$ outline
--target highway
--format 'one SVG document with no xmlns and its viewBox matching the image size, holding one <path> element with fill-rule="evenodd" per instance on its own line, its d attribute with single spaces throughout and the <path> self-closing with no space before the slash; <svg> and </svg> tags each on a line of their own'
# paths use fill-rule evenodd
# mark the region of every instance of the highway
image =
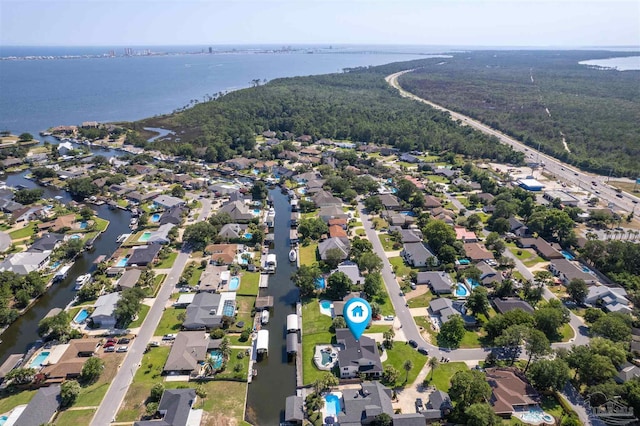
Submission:
<svg viewBox="0 0 640 426">
<path fill-rule="evenodd" d="M 398 77 L 413 70 L 406 70 L 387 76 L 385 79 L 390 85 L 398 90 L 401 96 L 426 104 L 436 109 L 447 112 L 455 120 L 459 120 L 461 124 L 470 126 L 484 133 L 495 137 L 502 143 L 509 145 L 515 150 L 525 153 L 526 161 L 545 164 L 543 168 L 547 173 L 555 175 L 557 179 L 590 192 L 604 202 L 613 206 L 615 211 L 627 213 L 635 212 L 636 203 L 640 202 L 640 198 L 624 193 L 619 195 L 613 187 L 606 184 L 606 177 L 584 172 L 557 159 L 532 148 L 492 128 L 481 122 L 446 108 L 408 92 L 399 85 Z"/>
</svg>

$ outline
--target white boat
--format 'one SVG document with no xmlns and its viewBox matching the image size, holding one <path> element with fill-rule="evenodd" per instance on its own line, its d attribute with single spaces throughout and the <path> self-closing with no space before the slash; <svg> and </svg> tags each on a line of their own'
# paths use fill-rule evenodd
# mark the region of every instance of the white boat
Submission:
<svg viewBox="0 0 640 426">
<path fill-rule="evenodd" d="M 261 316 L 261 324 L 264 325 L 268 324 L 270 315 L 268 310 L 266 309 L 262 311 Z"/>
<path fill-rule="evenodd" d="M 126 233 L 118 236 L 116 240 L 117 243 L 121 243 L 127 239 L 127 238 L 132 235 L 130 233 Z"/>
<path fill-rule="evenodd" d="M 89 282 L 91 278 L 91 274 L 83 274 L 85 275 L 81 275 L 76 279 L 75 290 L 80 290 L 83 286 Z"/>
<path fill-rule="evenodd" d="M 296 262 L 297 258 L 297 253 L 295 249 L 291 249 L 289 253 L 289 260 L 292 262 Z"/>
</svg>

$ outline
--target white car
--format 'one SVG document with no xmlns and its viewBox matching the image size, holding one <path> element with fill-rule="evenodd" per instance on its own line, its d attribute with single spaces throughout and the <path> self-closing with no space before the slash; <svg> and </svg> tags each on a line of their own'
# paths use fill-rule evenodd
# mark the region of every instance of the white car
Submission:
<svg viewBox="0 0 640 426">
<path fill-rule="evenodd" d="M 396 318 L 392 315 L 386 315 L 384 319 L 388 321 L 392 321 Z"/>
<path fill-rule="evenodd" d="M 128 346 L 121 346 L 115 351 L 119 353 L 127 352 L 128 350 Z"/>
</svg>

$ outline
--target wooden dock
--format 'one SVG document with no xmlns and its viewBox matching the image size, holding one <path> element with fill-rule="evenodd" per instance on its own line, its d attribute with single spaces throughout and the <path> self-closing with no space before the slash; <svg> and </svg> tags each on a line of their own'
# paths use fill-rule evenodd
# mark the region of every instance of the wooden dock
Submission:
<svg viewBox="0 0 640 426">
<path fill-rule="evenodd" d="M 302 306 L 301 302 L 296 302 L 296 313 L 298 317 L 299 331 L 296 332 L 299 333 L 298 346 L 296 354 L 296 386 L 299 387 L 303 386 L 303 378 L 302 341 Z"/>
</svg>

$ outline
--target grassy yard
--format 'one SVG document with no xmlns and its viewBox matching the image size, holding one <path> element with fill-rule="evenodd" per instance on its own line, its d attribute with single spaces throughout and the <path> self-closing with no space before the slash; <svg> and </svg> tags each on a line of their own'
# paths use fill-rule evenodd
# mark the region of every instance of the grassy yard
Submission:
<svg viewBox="0 0 640 426">
<path fill-rule="evenodd" d="M 409 266 L 405 265 L 404 260 L 399 256 L 389 258 L 389 261 L 397 277 L 402 278 L 409 274 L 411 272 L 411 268 Z"/>
<path fill-rule="evenodd" d="M 399 372 L 398 378 L 396 382 L 396 386 L 403 386 L 412 384 L 415 380 L 418 374 L 426 362 L 428 357 L 421 354 L 407 344 L 406 343 L 396 342 L 391 349 L 387 349 L 388 358 L 383 364 L 384 366 L 391 365 Z M 413 368 L 407 374 L 403 367 L 406 360 L 411 360 L 413 364 Z"/>
<path fill-rule="evenodd" d="M 431 384 L 435 386 L 439 390 L 446 392 L 448 392 L 450 385 L 450 381 L 453 376 L 457 371 L 466 370 L 468 369 L 467 365 L 463 362 L 450 362 L 448 363 L 442 363 L 437 367 L 433 373 L 433 377 L 431 380 Z M 427 378 L 431 378 L 431 373 L 427 374 Z"/>
<path fill-rule="evenodd" d="M 460 343 L 460 348 L 478 348 L 482 347 L 481 341 L 482 335 L 474 331 L 466 330 L 463 338 Z"/>
<path fill-rule="evenodd" d="M 520 248 L 515 245 L 515 243 L 507 243 L 507 247 L 509 248 L 513 255 L 517 257 L 520 260 L 524 262 L 531 259 L 531 258 L 535 258 L 536 254 L 532 249 Z"/>
<path fill-rule="evenodd" d="M 255 304 L 256 297 L 252 296 L 236 296 L 236 304 L 238 311 L 236 322 L 245 321 L 245 327 L 249 328 L 252 323 L 253 325 L 252 319 L 251 312 Z"/>
<path fill-rule="evenodd" d="M 546 260 L 537 255 L 532 258 L 531 259 L 524 262 L 523 262 L 525 266 L 530 267 L 536 266 L 536 265 L 540 263 L 547 262 Z"/>
<path fill-rule="evenodd" d="M 163 381 L 161 374 L 164 365 L 168 356 L 170 349 L 169 345 L 160 347 L 153 348 L 143 356 L 141 367 L 137 370 L 132 383 L 128 390 L 124 400 L 116 417 L 116 421 L 131 422 L 139 419 L 144 410 L 144 403 L 149 396 L 151 388 L 155 383 Z"/>
<path fill-rule="evenodd" d="M 326 372 L 317 369 L 313 361 L 314 350 L 317 344 L 326 344 L 331 343 L 333 336 L 329 331 L 332 321 L 331 317 L 320 314 L 319 304 L 317 299 L 308 299 L 303 302 L 302 311 L 303 322 L 302 327 L 303 372 L 303 384 L 310 384 L 322 376 Z"/>
<path fill-rule="evenodd" d="M 19 405 L 28 404 L 33 397 L 37 391 L 35 390 L 31 390 L 27 391 L 23 391 L 13 394 L 6 394 L 4 393 L 0 394 L 0 414 L 11 410 Z"/>
<path fill-rule="evenodd" d="M 148 313 L 151 307 L 145 304 L 141 304 L 140 307 L 137 318 L 129 324 L 128 328 L 136 328 L 141 326 Z"/>
<path fill-rule="evenodd" d="M 426 177 L 428 178 L 427 179 L 435 183 L 440 183 L 445 184 L 449 183 L 449 179 L 445 178 L 447 177 L 436 175 L 430 175 Z"/>
<path fill-rule="evenodd" d="M 359 228 L 355 230 L 355 234 L 358 236 L 362 236 L 361 237 L 366 235 L 366 231 L 364 230 L 365 229 Z"/>
<path fill-rule="evenodd" d="M 95 225 L 96 223 L 95 230 L 98 231 L 103 232 L 107 229 L 109 225 L 109 221 L 98 217 L 94 217 Z"/>
<path fill-rule="evenodd" d="M 34 226 L 32 222 L 28 224 L 23 228 L 10 232 L 9 234 L 12 240 L 17 240 L 30 237 L 34 235 L 35 233 L 35 224 Z"/>
<path fill-rule="evenodd" d="M 240 278 L 240 286 L 237 292 L 238 295 L 244 295 L 257 296 L 259 291 L 260 272 L 243 272 Z"/>
<path fill-rule="evenodd" d="M 104 368 L 98 380 L 94 383 L 88 386 L 82 387 L 77 399 L 73 406 L 77 407 L 98 406 L 102 400 L 118 370 L 118 366 L 124 358 L 123 354 L 112 353 L 110 354 L 105 354 L 101 358 L 104 362 Z"/>
<path fill-rule="evenodd" d="M 392 322 L 390 321 L 389 320 L 388 324 L 378 324 L 372 325 L 368 328 L 365 330 L 365 334 L 372 333 L 383 333 L 390 330 L 392 327 Z"/>
<path fill-rule="evenodd" d="M 393 247 L 395 242 L 393 238 L 388 234 L 378 234 L 378 236 L 382 245 L 384 250 L 387 251 L 392 251 L 397 250 Z"/>
<path fill-rule="evenodd" d="M 317 262 L 317 243 L 312 243 L 306 246 L 304 245 L 300 246 L 299 250 L 300 262 L 301 265 L 307 265 L 309 266 Z"/>
<path fill-rule="evenodd" d="M 245 342 L 240 341 L 240 334 L 238 333 L 230 333 L 226 335 L 229 339 L 231 347 L 232 346 L 245 346 L 250 347 L 251 345 L 251 338 L 246 341 L 243 341 Z M 242 331 L 242 329 L 236 327 L 235 329 L 238 331 Z M 250 328 L 246 326 L 245 324 L 245 328 Z"/>
<path fill-rule="evenodd" d="M 562 342 L 567 342 L 575 336 L 575 334 L 573 328 L 569 325 L 571 324 L 564 324 L 559 330 L 562 337 Z"/>
<path fill-rule="evenodd" d="M 433 299 L 433 295 L 430 290 L 425 293 L 421 295 L 414 298 L 408 299 L 407 302 L 410 308 L 427 307 L 429 306 L 430 302 Z"/>
<path fill-rule="evenodd" d="M 231 354 L 226 366 L 225 370 L 220 373 L 216 375 L 216 379 L 221 380 L 242 380 L 246 381 L 248 372 L 249 356 L 244 356 L 240 359 L 238 358 L 238 354 L 241 353 L 245 355 L 246 349 L 232 349 Z M 241 369 L 238 373 L 234 371 L 234 368 L 237 364 L 241 365 Z"/>
<path fill-rule="evenodd" d="M 95 413 L 96 409 L 87 409 L 83 410 L 62 411 L 58 414 L 55 420 L 54 424 L 59 425 L 86 425 L 90 424 L 93 417 Z"/>
<path fill-rule="evenodd" d="M 191 277 L 188 281 L 188 285 L 192 287 L 195 287 L 199 282 L 201 276 L 204 270 L 205 269 L 203 269 L 199 267 L 195 267 L 193 270 Z"/>
<path fill-rule="evenodd" d="M 194 408 L 203 408 L 205 412 L 203 416 L 203 425 L 225 425 L 232 424 L 245 425 L 243 417 L 247 387 L 247 383 L 230 381 L 211 381 L 200 384 L 207 391 L 207 397 L 203 400 L 198 398 Z M 166 383 L 167 387 L 176 387 L 185 383 L 176 382 L 171 383 Z"/>
<path fill-rule="evenodd" d="M 160 261 L 156 266 L 157 269 L 167 269 L 172 267 L 174 262 L 177 257 L 178 253 L 176 252 L 171 252 L 168 257 Z"/>
<path fill-rule="evenodd" d="M 164 281 L 165 277 L 166 279 L 166 274 L 159 274 L 155 276 L 154 281 L 153 287 L 148 287 L 144 288 L 146 296 L 149 297 L 156 297 L 160 287 Z"/>
<path fill-rule="evenodd" d="M 163 313 L 159 324 L 154 334 L 154 335 L 161 336 L 167 334 L 173 334 L 177 333 L 180 329 L 182 322 L 177 318 L 180 313 L 186 314 L 186 309 L 167 308 Z"/>
<path fill-rule="evenodd" d="M 390 299 L 388 292 L 385 285 L 381 291 L 382 295 L 378 296 L 373 301 L 380 306 L 381 310 L 381 316 L 393 315 L 395 314 L 395 310 Z"/>
<path fill-rule="evenodd" d="M 471 205 L 467 197 L 465 196 L 457 196 L 459 197 L 455 197 L 462 205 L 468 209 Z"/>
</svg>

